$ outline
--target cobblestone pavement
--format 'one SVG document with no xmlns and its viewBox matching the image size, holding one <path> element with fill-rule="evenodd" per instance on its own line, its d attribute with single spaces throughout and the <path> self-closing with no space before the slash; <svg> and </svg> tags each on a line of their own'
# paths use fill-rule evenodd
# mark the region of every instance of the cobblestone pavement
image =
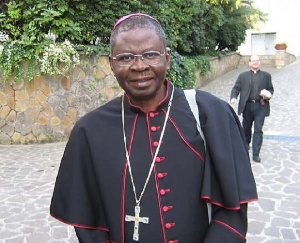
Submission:
<svg viewBox="0 0 300 243">
<path fill-rule="evenodd" d="M 262 163 L 251 162 L 258 189 L 259 201 L 249 204 L 249 228 L 247 238 L 249 243 L 262 243 L 266 242 L 279 243 L 300 242 L 300 145 L 300 62 L 299 58 L 296 62 L 282 69 L 265 69 L 272 74 L 275 92 L 271 105 L 271 115 L 266 121 L 264 129 L 265 139 L 261 153 Z M 49 214 L 49 206 L 56 176 L 65 143 L 51 143 L 53 144 L 13 146 L 0 146 L 0 243 L 63 243 L 77 243 L 73 228 L 65 225 L 53 219 Z M 202 89 L 214 94 L 228 102 L 230 91 L 238 75 L 243 69 L 236 69 L 213 81 Z"/>
</svg>

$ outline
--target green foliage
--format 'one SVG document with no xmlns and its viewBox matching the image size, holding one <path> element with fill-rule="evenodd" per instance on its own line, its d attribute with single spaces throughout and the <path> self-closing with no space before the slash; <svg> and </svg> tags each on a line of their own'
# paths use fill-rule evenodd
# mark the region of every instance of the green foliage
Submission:
<svg viewBox="0 0 300 243">
<path fill-rule="evenodd" d="M 181 56 L 178 52 L 174 51 L 176 52 L 172 52 L 171 64 L 171 68 L 168 72 L 168 77 L 174 84 L 174 85 L 183 89 L 188 89 L 195 88 L 196 76 L 196 67 L 199 71 L 200 69 L 200 74 L 204 75 L 206 72 L 210 71 L 210 66 L 208 58 L 203 56 L 199 56 L 190 58 L 186 56 Z"/>
<path fill-rule="evenodd" d="M 223 23 L 221 27 L 217 31 L 216 41 L 217 43 L 217 50 L 221 51 L 226 50 L 236 51 L 240 45 L 245 39 L 246 34 L 246 30 L 254 27 L 255 23 L 259 21 L 265 21 L 266 15 L 259 10 L 253 7 L 252 4 L 253 1 L 244 1 L 228 0 L 221 3 L 220 6 L 222 9 L 223 17 L 222 21 Z"/>
<path fill-rule="evenodd" d="M 67 38 L 67 39 L 74 40 L 80 37 L 80 27 L 76 20 L 76 13 L 73 9 L 68 7 L 68 0 L 38 0 L 40 1 L 32 0 L 24 0 L 22 1 L 9 1 L 7 5 L 7 10 L 0 14 L 1 31 L 2 31 L 9 36 L 10 40 L 19 40 L 21 44 L 32 45 L 30 44 L 42 42 L 46 39 L 45 34 L 52 33 L 57 35 L 57 40 L 62 41 Z"/>
<path fill-rule="evenodd" d="M 43 73 L 53 75 L 64 75 L 65 72 L 76 65 L 80 63 L 79 56 L 78 52 L 77 52 L 72 44 L 67 40 L 63 42 L 58 44 L 51 44 L 44 49 L 42 57 L 40 58 L 41 68 L 40 70 L 42 74 Z"/>
<path fill-rule="evenodd" d="M 194 63 L 197 70 L 199 70 L 199 71 L 201 75 L 205 75 L 207 72 L 211 70 L 209 59 L 208 57 L 204 56 L 197 56 L 193 58 Z"/>
<path fill-rule="evenodd" d="M 0 4 L 0 21 L 1 31 L 9 37 L 8 43 L 3 44 L 4 49 L 0 58 L 0 67 L 4 75 L 4 81 L 14 72 L 16 79 L 24 78 L 22 72 L 29 70 L 28 77 L 29 81 L 40 68 L 42 58 L 50 44 L 60 46 L 66 40 L 70 41 L 78 52 L 89 55 L 95 53 L 101 54 L 109 52 L 108 44 L 111 30 L 116 20 L 127 13 L 140 12 L 147 13 L 157 18 L 161 23 L 168 37 L 168 45 L 173 51 L 174 62 L 172 66 L 174 70 L 170 72 L 171 77 L 175 79 L 180 87 L 191 86 L 191 80 L 195 78 L 193 63 L 197 63 L 197 56 L 215 54 L 215 51 L 234 51 L 244 41 L 246 29 L 253 27 L 256 22 L 265 18 L 262 12 L 252 6 L 252 1 L 238 0 L 165 0 L 158 1 L 146 0 L 117 1 L 113 0 L 71 0 L 2 0 Z M 67 50 L 64 57 L 54 57 L 48 68 L 43 69 L 43 72 L 53 74 L 53 73 L 62 74 L 63 70 L 50 71 L 50 66 L 63 67 L 70 67 L 79 62 L 71 62 L 72 58 L 77 55 L 74 51 L 70 54 Z M 26 61 L 27 69 L 22 68 L 22 61 Z M 205 65 L 200 65 L 203 73 L 207 69 Z"/>
<path fill-rule="evenodd" d="M 7 43 L 0 44 L 0 49 L 2 49 L 2 52 L 0 52 L 0 68 L 4 77 L 4 81 L 7 81 L 11 74 L 15 74 L 15 80 L 19 80 L 23 78 L 25 71 L 29 80 L 32 80 L 35 74 L 35 70 L 37 65 L 36 53 L 38 52 L 39 48 L 37 47 L 36 49 L 13 42 L 9 44 Z"/>
<path fill-rule="evenodd" d="M 95 54 L 99 57 L 103 54 L 108 54 L 110 52 L 110 48 L 108 44 L 103 44 L 101 43 L 97 45 L 85 45 L 79 44 L 81 45 L 76 45 L 76 50 L 83 54 L 87 56 L 89 56 L 93 54 Z"/>
</svg>

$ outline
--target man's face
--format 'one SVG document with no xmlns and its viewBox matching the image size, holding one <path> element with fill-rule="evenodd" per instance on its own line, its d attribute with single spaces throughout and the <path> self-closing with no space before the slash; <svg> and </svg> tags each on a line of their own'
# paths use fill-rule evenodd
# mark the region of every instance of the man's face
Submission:
<svg viewBox="0 0 300 243">
<path fill-rule="evenodd" d="M 257 56 L 253 56 L 250 58 L 249 65 L 252 70 L 258 70 L 260 66 L 261 63 L 259 57 Z"/>
<path fill-rule="evenodd" d="M 128 94 L 136 105 L 140 103 L 138 102 L 151 101 L 156 102 L 164 96 L 164 82 L 166 77 L 166 73 L 170 65 L 170 54 L 166 52 L 166 55 L 161 56 L 158 63 L 154 65 L 149 65 L 140 59 L 142 57 L 136 57 L 135 62 L 130 66 L 120 66 L 117 61 L 110 58 L 110 65 L 120 85 Z M 131 53 L 137 55 L 139 55 L 149 51 L 157 51 L 164 54 L 164 44 L 153 29 L 143 29 L 139 28 L 136 29 L 119 33 L 116 37 L 116 41 L 111 53 L 112 57 L 124 53 Z"/>
</svg>

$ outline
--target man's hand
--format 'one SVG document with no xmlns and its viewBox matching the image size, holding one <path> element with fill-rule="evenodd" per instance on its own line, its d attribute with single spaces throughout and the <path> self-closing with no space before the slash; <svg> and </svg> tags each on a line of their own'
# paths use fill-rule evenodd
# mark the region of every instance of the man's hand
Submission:
<svg viewBox="0 0 300 243">
<path fill-rule="evenodd" d="M 231 103 L 232 105 L 235 104 L 237 99 L 236 98 L 232 98 L 230 101 L 230 105 Z"/>
</svg>

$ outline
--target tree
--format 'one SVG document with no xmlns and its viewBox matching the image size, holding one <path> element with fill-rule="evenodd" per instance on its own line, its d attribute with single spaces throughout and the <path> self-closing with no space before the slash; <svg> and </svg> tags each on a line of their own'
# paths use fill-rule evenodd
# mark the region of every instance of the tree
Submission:
<svg viewBox="0 0 300 243">
<path fill-rule="evenodd" d="M 22 68 L 21 64 L 24 60 L 31 63 L 32 77 L 41 58 L 49 48 L 50 43 L 56 42 L 58 46 L 67 40 L 76 45 L 77 50 L 99 51 L 108 50 L 109 39 L 112 27 L 116 20 L 122 16 L 134 12 L 147 13 L 157 18 L 165 30 L 168 37 L 168 45 L 174 53 L 174 58 L 178 81 L 187 79 L 186 84 L 194 77 L 192 63 L 203 64 L 203 70 L 207 70 L 207 61 L 195 57 L 199 55 L 216 55 L 215 51 L 235 51 L 240 44 L 244 41 L 246 29 L 250 28 L 259 20 L 264 20 L 264 14 L 252 6 L 252 1 L 234 0 L 163 0 L 159 1 L 147 0 L 127 0 L 122 1 L 108 0 L 4 0 L 0 3 L 0 22 L 1 30 L 4 34 L 9 36 L 9 41 L 3 45 L 11 51 L 3 51 L 0 55 L 0 68 L 4 69 L 5 80 L 13 73 L 21 75 Z M 183 55 L 191 58 L 191 60 L 181 57 Z"/>
<path fill-rule="evenodd" d="M 263 21 L 266 19 L 266 15 L 259 10 L 253 7 L 252 4 L 253 1 L 242 1 L 228 0 L 218 5 L 223 9 L 223 14 L 222 25 L 217 32 L 216 43 L 217 41 L 217 50 L 221 51 L 224 50 L 236 51 L 238 47 L 245 39 L 246 34 L 246 30 L 251 28 L 259 21 Z"/>
</svg>

